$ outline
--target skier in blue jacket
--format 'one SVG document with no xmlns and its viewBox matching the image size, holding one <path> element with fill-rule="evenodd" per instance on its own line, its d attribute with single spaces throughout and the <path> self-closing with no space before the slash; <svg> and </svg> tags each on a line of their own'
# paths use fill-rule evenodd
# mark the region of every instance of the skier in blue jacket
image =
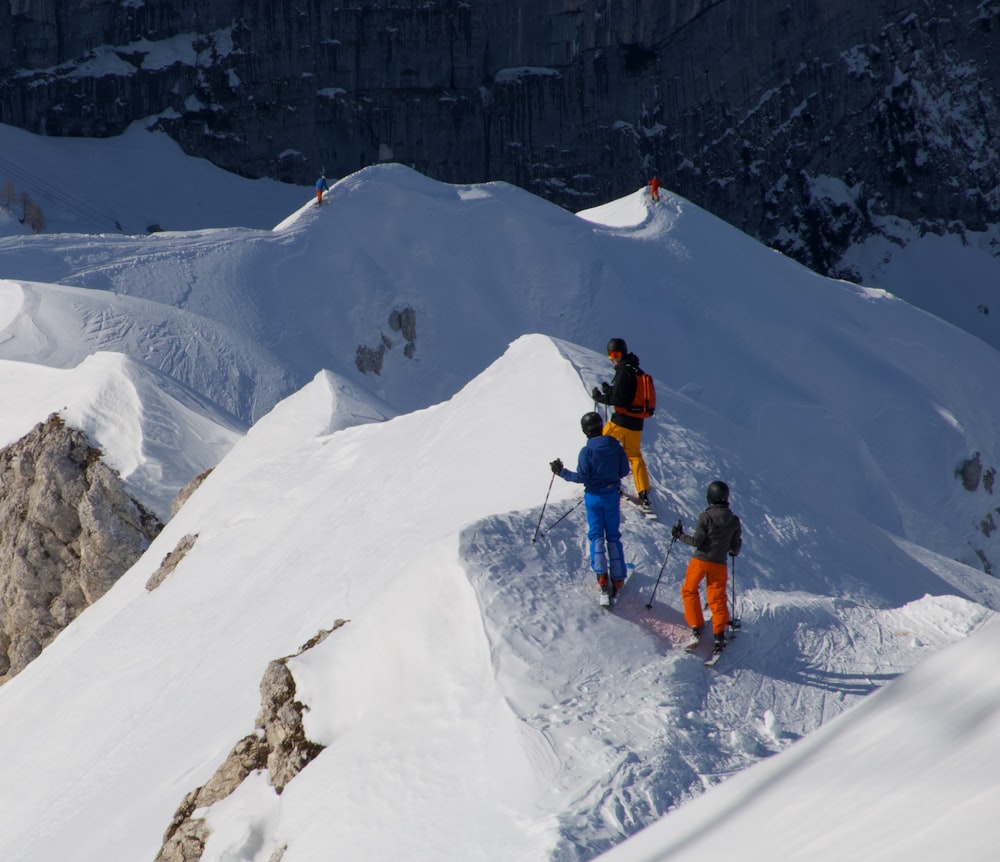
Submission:
<svg viewBox="0 0 1000 862">
<path fill-rule="evenodd" d="M 325 174 L 320 176 L 316 183 L 316 187 L 317 205 L 322 205 L 323 192 L 330 190 Z"/>
<path fill-rule="evenodd" d="M 589 412 L 581 418 L 581 427 L 588 440 L 580 452 L 576 472 L 566 469 L 559 458 L 549 464 L 553 473 L 568 481 L 584 484 L 591 564 L 603 593 L 613 598 L 624 583 L 625 569 L 623 550 L 620 535 L 620 480 L 630 473 L 630 465 L 622 446 L 615 438 L 603 435 L 604 421 L 597 412 Z"/>
</svg>

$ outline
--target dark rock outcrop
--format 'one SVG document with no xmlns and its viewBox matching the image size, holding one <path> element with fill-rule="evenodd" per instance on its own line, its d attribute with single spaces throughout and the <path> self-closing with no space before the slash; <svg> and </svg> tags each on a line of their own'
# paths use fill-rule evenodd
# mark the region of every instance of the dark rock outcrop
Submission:
<svg viewBox="0 0 1000 862">
<path fill-rule="evenodd" d="M 101 460 L 101 454 L 80 431 L 70 428 L 55 414 L 16 443 L 0 451 L 0 684 L 24 669 L 60 631 L 90 605 L 97 601 L 140 556 L 162 527 L 157 518 L 126 493 L 119 475 Z"/>
<path fill-rule="evenodd" d="M 365 344 L 358 345 L 356 349 L 355 362 L 357 368 L 364 373 L 381 374 L 386 351 L 395 347 L 395 340 L 384 332 L 380 330 L 378 343 L 375 347 Z M 414 357 L 416 350 L 416 311 L 410 306 L 392 309 L 387 322 L 392 331 L 400 334 L 405 341 L 403 349 L 404 356 L 410 360 Z"/>
<path fill-rule="evenodd" d="M 99 136 L 119 133 L 135 119 L 150 118 L 191 152 L 238 173 L 310 184 L 320 170 L 339 176 L 379 161 L 396 160 L 437 179 L 458 183 L 505 179 L 573 210 L 600 203 L 638 188 L 654 173 L 672 190 L 820 271 L 837 274 L 843 249 L 876 231 L 892 236 L 882 217 L 900 217 L 930 232 L 978 230 L 1000 218 L 1000 159 L 993 132 L 1000 122 L 1000 2 L 965 0 L 947 4 L 893 0 L 635 0 L 626 4 L 601 0 L 360 0 L 354 3 L 224 2 L 220 0 L 154 0 L 124 4 L 107 0 L 14 0 L 0 6 L 0 121 L 45 134 Z"/>
</svg>

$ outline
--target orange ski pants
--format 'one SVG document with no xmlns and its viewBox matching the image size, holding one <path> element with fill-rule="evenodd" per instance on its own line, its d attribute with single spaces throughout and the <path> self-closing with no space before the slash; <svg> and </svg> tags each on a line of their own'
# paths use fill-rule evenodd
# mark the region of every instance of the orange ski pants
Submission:
<svg viewBox="0 0 1000 862">
<path fill-rule="evenodd" d="M 321 205 L 322 204 L 323 190 L 324 189 L 317 189 L 316 192 L 317 199 L 317 203 Z"/>
<path fill-rule="evenodd" d="M 603 434 L 612 437 L 620 442 L 630 463 L 635 489 L 637 494 L 650 489 L 650 483 L 646 466 L 641 450 L 641 431 L 628 429 L 610 421 L 604 425 Z"/>
<path fill-rule="evenodd" d="M 706 580 L 706 589 L 707 603 L 712 613 L 712 626 L 714 635 L 724 632 L 729 621 L 726 593 L 727 581 L 727 566 L 723 563 L 718 563 L 692 558 L 689 563 L 681 589 L 685 618 L 689 627 L 703 627 L 704 621 L 699 589 L 702 580 Z"/>
</svg>

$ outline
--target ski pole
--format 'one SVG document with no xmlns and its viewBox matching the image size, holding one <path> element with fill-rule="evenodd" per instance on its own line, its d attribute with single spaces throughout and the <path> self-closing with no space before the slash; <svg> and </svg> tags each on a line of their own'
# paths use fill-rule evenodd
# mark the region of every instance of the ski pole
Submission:
<svg viewBox="0 0 1000 862">
<path fill-rule="evenodd" d="M 606 423 L 607 420 L 607 407 L 605 404 L 602 411 L 601 404 L 603 404 L 596 399 L 595 398 L 594 403 L 593 412 L 600 414 Z"/>
<path fill-rule="evenodd" d="M 677 539 L 673 537 L 672 538 L 666 554 L 663 564 L 662 564 L 652 592 L 646 606 L 647 609 L 651 609 L 657 588 L 670 556 L 670 552 Z"/>
<path fill-rule="evenodd" d="M 610 403 L 599 401 L 596 397 L 593 399 L 594 403 L 593 412 L 598 413 L 607 423 L 610 410 Z M 595 385 L 593 392 L 597 392 L 597 388 Z M 603 411 L 601 408 L 599 405 L 603 405 Z"/>
<path fill-rule="evenodd" d="M 545 530 L 541 531 L 541 535 L 544 536 L 554 528 L 559 523 L 569 515 L 584 502 L 584 498 L 581 498 L 577 503 L 552 523 Z"/>
<path fill-rule="evenodd" d="M 544 514 L 555 477 L 555 473 L 553 473 L 551 477 L 550 482 L 543 505 L 532 541 L 533 544 L 537 539 Z"/>
<path fill-rule="evenodd" d="M 731 601 L 732 607 L 729 626 L 735 631 L 741 629 L 741 620 L 736 615 L 736 589 L 735 566 L 735 556 L 730 555 L 731 573 Z"/>
</svg>

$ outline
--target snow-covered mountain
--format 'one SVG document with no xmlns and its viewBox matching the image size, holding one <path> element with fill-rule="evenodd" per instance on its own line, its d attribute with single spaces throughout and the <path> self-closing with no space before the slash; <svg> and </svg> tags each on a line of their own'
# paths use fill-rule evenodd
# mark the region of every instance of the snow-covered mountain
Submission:
<svg viewBox="0 0 1000 862">
<path fill-rule="evenodd" d="M 527 0 L 403 3 L 393 0 L 311 5 L 281 0 L 265 6 L 216 0 L 145 0 L 141 3 L 0 4 L 0 117 L 14 125 L 53 136 L 105 137 L 138 122 L 168 132 L 186 151 L 240 174 L 312 183 L 323 169 L 340 178 L 361 167 L 395 160 L 443 182 L 506 180 L 573 210 L 619 197 L 657 175 L 668 187 L 748 233 L 822 273 L 892 290 L 872 275 L 894 266 L 897 247 L 930 233 L 944 240 L 941 246 L 979 244 L 986 264 L 1000 214 L 1000 158 L 993 131 L 1000 123 L 1000 9 L 994 0 L 910 4 L 896 0 L 838 0 L 834 3 L 728 0 L 639 0 L 626 4 L 595 0 Z M 960 288 L 981 297 L 992 293 L 995 277 Z M 951 293 L 954 271 L 943 266 L 939 293 Z"/>
<path fill-rule="evenodd" d="M 283 658 L 314 756 L 278 793 L 258 768 L 224 799 L 185 813 L 208 824 L 202 860 L 311 861 L 335 851 L 347 859 L 591 859 L 620 843 L 612 859 L 662 858 L 687 846 L 677 832 L 760 798 L 813 806 L 794 832 L 763 800 L 753 812 L 760 846 L 809 846 L 810 858 L 843 859 L 842 840 L 822 833 L 828 790 L 796 757 L 844 763 L 860 725 L 885 746 L 916 746 L 937 762 L 947 740 L 893 733 L 901 700 L 938 685 L 955 670 L 949 651 L 924 659 L 986 625 L 1000 606 L 1000 586 L 983 569 L 998 557 L 993 524 L 999 354 L 985 343 L 886 293 L 820 278 L 670 194 L 654 208 L 640 192 L 576 217 L 506 185 L 448 187 L 392 165 L 363 171 L 337 184 L 321 209 L 308 196 L 271 230 L 240 226 L 147 236 L 19 235 L 0 240 L 0 355 L 3 366 L 4 437 L 12 439 L 60 403 L 126 476 L 160 502 L 215 458 L 216 467 L 131 570 L 0 692 L 0 855 L 9 860 L 153 859 L 187 794 L 209 781 L 239 740 L 254 735 L 264 669 Z M 611 374 L 602 349 L 609 335 L 624 336 L 657 381 L 660 405 L 643 438 L 661 522 L 625 510 L 624 544 L 634 573 L 614 613 L 597 608 L 577 487 L 550 478 L 548 460 L 574 460 L 590 387 Z M 714 672 L 677 648 L 685 633 L 677 588 L 688 554 L 670 544 L 669 523 L 696 518 L 711 478 L 728 480 L 747 541 L 734 569 L 741 634 Z M 899 793 L 926 798 L 900 755 L 877 763 Z M 961 720 L 982 722 L 984 746 L 997 700 L 988 687 Z M 973 830 L 951 845 L 974 855 L 994 842 Z M 991 651 L 994 627 L 957 647 Z M 915 674 L 851 710 L 870 694 L 918 665 Z M 931 724 L 952 702 L 921 703 Z M 705 789 L 778 753 L 717 792 Z M 181 561 L 151 589 L 166 557 Z M 655 830 L 621 844 L 678 806 Z M 937 763 L 942 783 L 959 774 Z"/>
</svg>

